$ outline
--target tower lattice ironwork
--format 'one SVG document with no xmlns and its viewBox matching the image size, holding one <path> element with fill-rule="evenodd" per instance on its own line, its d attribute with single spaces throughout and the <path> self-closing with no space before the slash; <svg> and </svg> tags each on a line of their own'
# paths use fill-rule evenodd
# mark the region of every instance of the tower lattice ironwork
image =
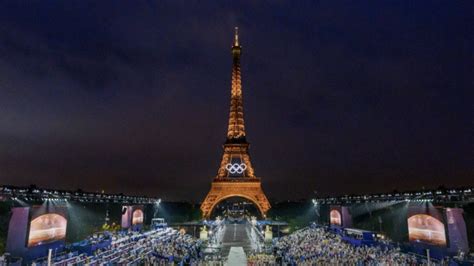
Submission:
<svg viewBox="0 0 474 266">
<path fill-rule="evenodd" d="M 201 210 L 204 217 L 208 218 L 216 205 L 223 200 L 232 197 L 241 197 L 251 201 L 257 206 L 263 216 L 271 207 L 261 187 L 261 179 L 255 176 L 248 151 L 250 146 L 246 139 L 243 106 L 243 95 L 241 79 L 240 59 L 242 51 L 239 41 L 238 28 L 236 28 L 232 50 L 233 62 L 230 106 L 227 137 L 226 141 L 223 146 L 224 151 L 218 172 L 211 185 L 211 188 L 201 206 Z"/>
</svg>

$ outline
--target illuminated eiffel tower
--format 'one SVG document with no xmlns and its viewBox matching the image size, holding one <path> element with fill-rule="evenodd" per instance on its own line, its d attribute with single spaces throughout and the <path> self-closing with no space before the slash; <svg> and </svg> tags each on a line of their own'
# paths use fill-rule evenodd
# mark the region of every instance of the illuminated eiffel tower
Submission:
<svg viewBox="0 0 474 266">
<path fill-rule="evenodd" d="M 231 97 L 227 137 L 226 141 L 223 146 L 224 151 L 218 172 L 211 185 L 211 189 L 202 204 L 201 209 L 204 218 L 208 218 L 216 205 L 223 200 L 232 197 L 241 197 L 251 201 L 257 206 L 263 217 L 271 207 L 261 187 L 261 179 L 255 176 L 248 151 L 249 149 L 249 144 L 246 140 L 243 109 L 243 100 L 241 80 L 240 61 L 242 48 L 239 43 L 238 28 L 236 28 L 234 43 L 232 47 L 233 63 L 232 74 Z"/>
</svg>

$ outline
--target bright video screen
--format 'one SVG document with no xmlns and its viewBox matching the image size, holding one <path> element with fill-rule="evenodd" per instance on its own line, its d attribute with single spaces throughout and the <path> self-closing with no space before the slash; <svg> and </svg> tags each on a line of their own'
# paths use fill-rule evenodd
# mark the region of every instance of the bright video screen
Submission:
<svg viewBox="0 0 474 266">
<path fill-rule="evenodd" d="M 342 223 L 341 219 L 341 215 L 339 211 L 335 210 L 331 210 L 330 213 L 330 224 L 333 225 L 339 225 L 339 227 Z"/>
<path fill-rule="evenodd" d="M 144 218 L 143 211 L 141 209 L 137 209 L 133 212 L 132 221 L 132 225 L 141 224 L 143 223 L 143 218 L 144 220 L 143 216 Z"/>
<path fill-rule="evenodd" d="M 28 247 L 36 246 L 60 240 L 64 240 L 66 236 L 66 232 L 67 222 L 66 218 L 58 214 L 54 213 L 48 213 L 39 216 L 34 219 L 30 222 L 30 227 L 28 239 Z"/>
<path fill-rule="evenodd" d="M 417 214 L 408 218 L 408 222 L 409 240 L 412 242 L 420 242 L 433 245 L 444 246 L 446 245 L 445 227 L 443 223 L 437 219 L 432 216 L 425 214 Z"/>
</svg>

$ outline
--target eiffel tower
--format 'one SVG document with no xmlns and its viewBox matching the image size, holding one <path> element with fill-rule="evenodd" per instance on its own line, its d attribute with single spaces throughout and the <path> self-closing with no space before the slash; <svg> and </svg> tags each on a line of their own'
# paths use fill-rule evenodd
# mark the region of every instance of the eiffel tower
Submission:
<svg viewBox="0 0 474 266">
<path fill-rule="evenodd" d="M 231 96 L 227 138 L 223 146 L 224 151 L 218 172 L 211 185 L 211 188 L 201 206 L 203 217 L 209 218 L 215 206 L 220 202 L 228 198 L 235 197 L 242 197 L 254 203 L 265 218 L 266 213 L 271 207 L 261 187 L 261 183 L 260 178 L 256 177 L 250 159 L 248 151 L 250 145 L 246 139 L 243 109 L 243 98 L 241 81 L 240 60 L 242 49 L 239 43 L 238 28 L 235 28 L 235 32 L 234 43 L 232 47 L 233 64 L 232 73 Z"/>
</svg>

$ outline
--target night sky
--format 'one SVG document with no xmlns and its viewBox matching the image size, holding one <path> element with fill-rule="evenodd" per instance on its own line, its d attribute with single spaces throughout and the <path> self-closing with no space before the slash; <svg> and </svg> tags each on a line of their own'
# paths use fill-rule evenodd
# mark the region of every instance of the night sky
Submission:
<svg viewBox="0 0 474 266">
<path fill-rule="evenodd" d="M 250 1 L 120 1 L 38 1 L 0 1 L 0 183 L 15 185 L 36 184 L 43 187 L 147 195 L 172 200 L 203 200 L 220 163 L 227 127 L 232 57 L 230 52 L 234 26 L 240 27 L 240 41 L 243 47 L 242 68 L 247 138 L 252 145 L 250 152 L 256 175 L 262 177 L 263 188 L 271 200 L 311 198 L 316 190 L 319 196 L 429 188 L 474 185 L 474 29 L 474 1 L 276 1 L 272 4 Z"/>
</svg>

